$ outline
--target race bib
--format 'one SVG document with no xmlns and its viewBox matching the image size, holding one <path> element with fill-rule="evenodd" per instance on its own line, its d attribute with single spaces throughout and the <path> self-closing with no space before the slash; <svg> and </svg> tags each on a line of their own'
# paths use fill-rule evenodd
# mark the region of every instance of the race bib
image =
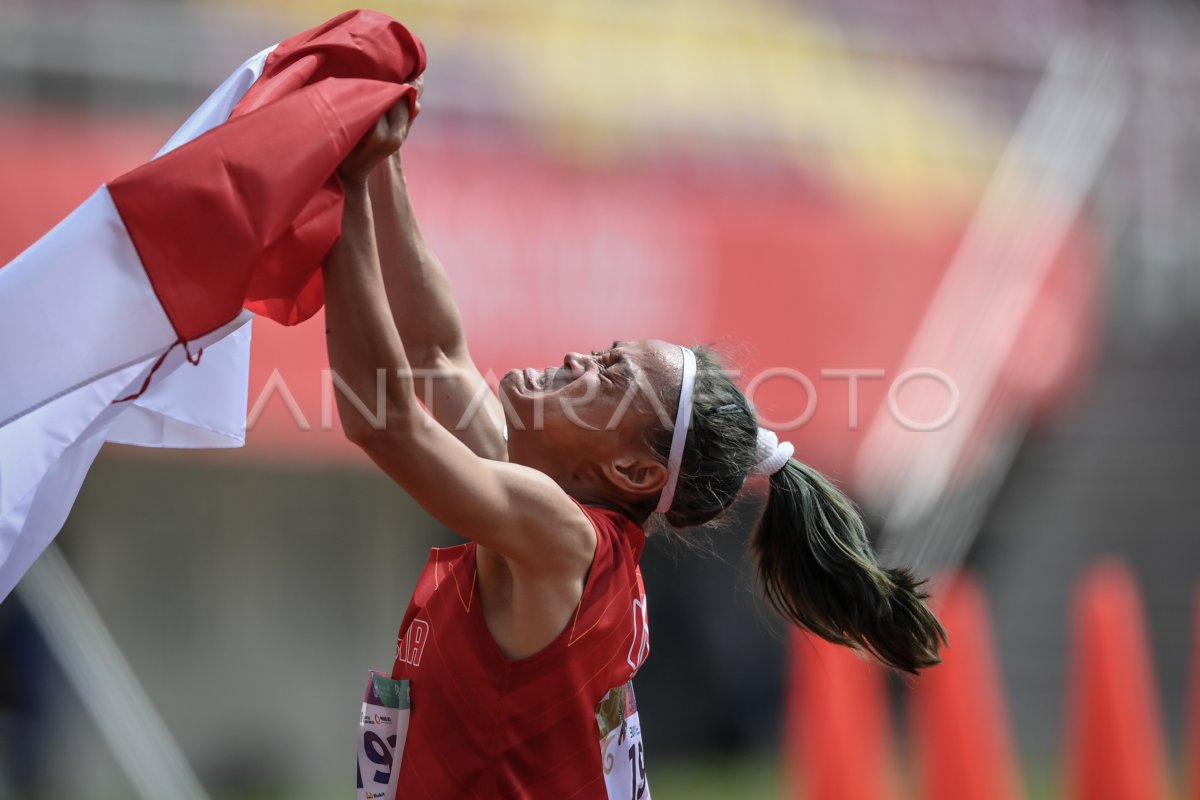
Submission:
<svg viewBox="0 0 1200 800">
<path fill-rule="evenodd" d="M 627 683 L 610 691 L 597 708 L 596 716 L 599 727 L 602 762 L 609 800 L 650 800 L 641 730 L 632 683 Z"/>
<path fill-rule="evenodd" d="M 357 800 L 377 800 L 395 797 L 402 756 L 410 716 L 410 681 L 396 680 L 383 673 L 370 671 L 361 711 L 358 735 L 357 779 Z"/>
</svg>

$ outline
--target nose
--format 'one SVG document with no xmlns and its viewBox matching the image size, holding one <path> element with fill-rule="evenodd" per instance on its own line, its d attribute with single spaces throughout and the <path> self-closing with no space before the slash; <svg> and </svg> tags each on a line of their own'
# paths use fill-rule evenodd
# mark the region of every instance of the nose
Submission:
<svg viewBox="0 0 1200 800">
<path fill-rule="evenodd" d="M 576 377 L 586 371 L 587 357 L 580 353 L 574 352 L 568 352 L 564 357 L 563 365 L 570 370 L 573 376 Z"/>
</svg>

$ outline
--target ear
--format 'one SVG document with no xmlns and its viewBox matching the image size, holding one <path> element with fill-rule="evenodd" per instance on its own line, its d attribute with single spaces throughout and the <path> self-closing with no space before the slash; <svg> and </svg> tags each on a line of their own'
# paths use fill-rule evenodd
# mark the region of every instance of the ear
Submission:
<svg viewBox="0 0 1200 800">
<path fill-rule="evenodd" d="M 667 480 L 667 471 L 666 467 L 648 456 L 642 455 L 626 454 L 617 457 L 603 466 L 606 477 L 616 486 L 624 492 L 634 495 L 647 495 L 661 491 Z"/>
</svg>

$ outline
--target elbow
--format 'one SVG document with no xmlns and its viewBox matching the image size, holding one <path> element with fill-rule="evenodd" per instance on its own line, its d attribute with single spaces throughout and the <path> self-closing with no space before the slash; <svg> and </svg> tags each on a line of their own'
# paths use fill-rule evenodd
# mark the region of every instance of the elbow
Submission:
<svg viewBox="0 0 1200 800">
<path fill-rule="evenodd" d="M 410 433 L 424 414 L 416 400 L 411 380 L 394 371 L 390 374 L 385 369 L 378 369 L 374 386 L 345 383 L 334 373 L 332 385 L 325 388 L 336 396 L 336 409 L 343 433 L 349 441 L 365 449 L 377 447 L 391 439 Z"/>
<path fill-rule="evenodd" d="M 342 417 L 342 429 L 347 440 L 365 450 L 375 445 L 380 432 L 365 419 Z"/>
<path fill-rule="evenodd" d="M 460 337 L 420 343 L 405 343 L 405 353 L 412 367 L 423 370 L 439 370 L 452 368 L 459 356 L 467 350 L 465 340 Z"/>
<path fill-rule="evenodd" d="M 360 414 L 353 410 L 348 413 L 340 413 L 343 432 L 348 440 L 369 454 L 381 453 L 398 447 L 398 442 L 408 434 L 412 424 L 408 414 L 396 412 L 390 409 L 376 417 Z"/>
<path fill-rule="evenodd" d="M 390 456 L 397 452 L 403 452 L 404 448 L 402 437 L 398 436 L 393 431 L 375 429 L 368 426 L 355 426 L 349 429 L 344 429 L 347 439 L 352 443 L 373 461 L 377 463 L 383 463 L 391 460 Z"/>
</svg>

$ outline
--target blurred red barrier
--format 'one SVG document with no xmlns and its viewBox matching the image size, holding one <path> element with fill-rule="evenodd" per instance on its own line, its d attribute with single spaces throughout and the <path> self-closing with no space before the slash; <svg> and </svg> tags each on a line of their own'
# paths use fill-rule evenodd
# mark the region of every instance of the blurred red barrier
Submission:
<svg viewBox="0 0 1200 800">
<path fill-rule="evenodd" d="M 1068 736 L 1067 797 L 1076 800 L 1156 800 L 1168 796 L 1166 758 L 1148 646 L 1138 589 L 1128 570 L 1118 561 L 1105 561 L 1090 570 L 1078 586 L 1074 612 L 1074 636 L 1067 727 Z"/>
<path fill-rule="evenodd" d="M 809 800 L 889 800 L 897 795 L 891 772 L 891 736 L 883 669 L 846 648 L 833 645 L 810 635 L 796 633 L 792 638 L 791 673 L 785 732 L 785 775 L 788 797 Z"/>
<path fill-rule="evenodd" d="M 737 365 L 763 419 L 787 435 L 807 461 L 835 475 L 849 476 L 867 423 L 886 406 L 903 357 L 974 208 L 922 204 L 919 214 L 888 212 L 786 165 L 764 169 L 717 163 L 701 167 L 666 159 L 611 164 L 570 161 L 526 137 L 422 119 L 407 147 L 406 170 L 426 235 L 450 271 L 477 362 L 484 371 L 556 363 L 564 352 L 606 346 L 614 339 L 665 338 L 682 342 L 715 341 L 743 345 Z M 0 268 L 102 183 L 150 157 L 174 125 L 161 119 L 36 114 L 0 109 Z M 248 407 L 256 412 L 249 453 L 289 464 L 358 457 L 332 422 L 323 390 L 323 325 L 314 323 L 284 330 L 266 322 L 255 326 Z M 1041 355 L 1015 363 L 1025 395 L 1056 398 L 1070 376 L 1047 352 L 1075 364 L 1068 341 L 1091 330 L 1074 304 L 1094 281 L 1094 258 L 1085 224 L 1066 242 L 1046 289 L 1048 300 L 1030 318 L 1053 320 L 1051 327 L 1034 325 L 1020 350 Z M 874 374 L 852 385 L 847 370 Z M 241 452 L 209 457 L 246 459 Z"/>
<path fill-rule="evenodd" d="M 923 674 L 913 685 L 909 700 L 922 800 L 1014 800 L 1022 796 L 1020 773 L 1012 744 L 1011 729 L 1006 713 L 985 597 L 973 579 L 961 575 L 939 593 L 937 610 L 949 636 L 950 645 L 943 653 L 943 664 Z"/>
</svg>

